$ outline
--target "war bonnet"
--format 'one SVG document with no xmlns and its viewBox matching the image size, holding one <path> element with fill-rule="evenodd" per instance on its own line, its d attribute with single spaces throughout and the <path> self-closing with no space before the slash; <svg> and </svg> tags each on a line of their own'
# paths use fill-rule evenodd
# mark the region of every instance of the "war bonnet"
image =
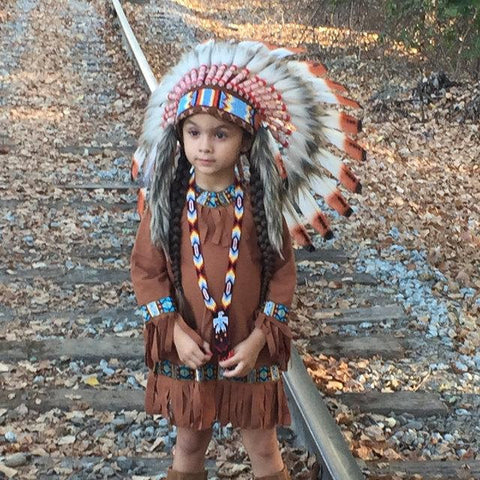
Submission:
<svg viewBox="0 0 480 480">
<path fill-rule="evenodd" d="M 200 112 L 212 112 L 239 125 L 255 137 L 249 157 L 250 163 L 259 171 L 263 186 L 268 235 L 272 245 L 279 253 L 282 248 L 282 212 L 295 239 L 300 245 L 311 246 L 311 240 L 304 225 L 309 222 L 325 239 L 332 236 L 327 217 L 320 209 L 315 196 L 322 196 L 328 206 L 345 216 L 350 216 L 352 210 L 338 189 L 338 182 L 350 191 L 358 193 L 361 189 L 360 183 L 341 158 L 344 153 L 357 160 L 365 160 L 365 152 L 349 135 L 358 133 L 361 128 L 360 122 L 350 115 L 331 106 L 358 108 L 358 103 L 343 96 L 345 88 L 325 77 L 326 69 L 321 65 L 295 60 L 294 51 L 283 48 L 272 48 L 260 42 L 246 41 L 238 43 L 209 41 L 196 47 L 184 55 L 178 64 L 168 72 L 152 95 L 147 108 L 142 135 L 132 163 L 132 178 L 141 177 L 140 210 L 148 190 L 148 200 L 152 209 L 152 235 L 155 243 L 162 246 L 168 254 L 168 236 L 170 205 L 170 186 L 174 177 L 178 147 L 177 125 L 184 117 Z"/>
</svg>

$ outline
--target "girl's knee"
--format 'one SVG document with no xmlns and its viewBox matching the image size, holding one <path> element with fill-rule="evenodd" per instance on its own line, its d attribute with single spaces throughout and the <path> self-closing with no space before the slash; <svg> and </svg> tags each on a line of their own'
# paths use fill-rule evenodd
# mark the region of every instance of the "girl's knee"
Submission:
<svg viewBox="0 0 480 480">
<path fill-rule="evenodd" d="M 187 455 L 194 455 L 205 452 L 211 439 L 211 429 L 199 431 L 182 428 L 178 428 L 177 431 L 176 448 L 175 446 L 176 451 L 180 450 Z"/>
<path fill-rule="evenodd" d="M 249 456 L 253 455 L 259 457 L 267 459 L 278 455 L 279 450 L 278 442 L 275 429 L 267 430 L 242 430 L 242 434 L 243 442 Z"/>
<path fill-rule="evenodd" d="M 252 468 L 255 478 L 261 478 L 263 477 L 275 479 L 283 479 L 289 477 L 279 476 L 284 466 L 279 447 L 275 428 L 268 430 L 243 430 L 242 435 L 244 444 L 252 464 Z"/>
</svg>

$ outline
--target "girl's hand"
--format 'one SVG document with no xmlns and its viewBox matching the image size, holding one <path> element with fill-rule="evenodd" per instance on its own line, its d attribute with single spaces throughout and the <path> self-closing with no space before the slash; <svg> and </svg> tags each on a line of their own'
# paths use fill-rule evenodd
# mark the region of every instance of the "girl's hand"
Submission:
<svg viewBox="0 0 480 480">
<path fill-rule="evenodd" d="M 173 337 L 175 346 L 180 360 L 183 363 L 194 369 L 199 368 L 209 361 L 212 356 L 208 342 L 204 341 L 202 347 L 201 347 L 177 324 L 175 324 Z"/>
<path fill-rule="evenodd" d="M 247 375 L 254 367 L 260 352 L 266 343 L 266 339 L 263 333 L 259 329 L 255 328 L 251 334 L 243 341 L 236 345 L 233 350 L 234 354 L 229 358 L 218 363 L 223 368 L 232 370 L 225 370 L 224 377 L 228 378 L 233 377 L 242 377 Z"/>
</svg>

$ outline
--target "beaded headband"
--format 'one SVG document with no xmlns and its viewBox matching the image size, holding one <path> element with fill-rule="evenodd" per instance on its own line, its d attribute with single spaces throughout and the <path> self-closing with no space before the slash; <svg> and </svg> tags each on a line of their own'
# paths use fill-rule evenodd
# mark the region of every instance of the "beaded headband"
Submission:
<svg viewBox="0 0 480 480">
<path fill-rule="evenodd" d="M 176 124 L 188 116 L 201 112 L 210 113 L 218 111 L 224 112 L 232 122 L 237 124 L 249 132 L 253 134 L 258 125 L 255 121 L 257 117 L 253 107 L 241 98 L 217 88 L 201 88 L 189 92 L 181 97 L 178 103 L 176 114 Z"/>
<path fill-rule="evenodd" d="M 321 64 L 292 60 L 293 50 L 282 48 L 271 48 L 260 42 L 220 43 L 210 41 L 198 46 L 183 56 L 179 63 L 167 74 L 152 95 L 147 109 L 142 136 L 132 164 L 132 175 L 135 179 L 141 168 L 144 187 L 151 190 L 149 199 L 152 210 L 152 237 L 167 250 L 170 206 L 169 187 L 174 177 L 177 149 L 176 126 L 184 117 L 200 112 L 214 112 L 236 123 L 255 135 L 248 162 L 259 172 L 264 188 L 264 201 L 269 239 L 276 250 L 282 251 L 282 212 L 295 239 L 300 245 L 311 246 L 312 242 L 304 224 L 309 223 L 327 239 L 332 236 L 327 217 L 320 209 L 316 196 L 322 196 L 328 206 L 345 216 L 350 216 L 352 210 L 338 189 L 336 179 L 348 190 L 358 193 L 361 189 L 360 182 L 342 160 L 343 152 L 355 160 L 365 160 L 365 150 L 349 137 L 361 130 L 361 123 L 346 112 L 328 108 L 327 104 L 350 108 L 359 108 L 358 103 L 345 97 L 346 88 L 324 77 L 327 69 Z"/>
</svg>

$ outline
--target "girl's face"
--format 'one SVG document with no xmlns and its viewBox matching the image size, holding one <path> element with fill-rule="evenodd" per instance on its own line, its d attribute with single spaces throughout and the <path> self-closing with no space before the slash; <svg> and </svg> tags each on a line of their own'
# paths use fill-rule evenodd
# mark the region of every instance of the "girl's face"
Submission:
<svg viewBox="0 0 480 480">
<path fill-rule="evenodd" d="M 203 188 L 220 190 L 226 188 L 234 181 L 234 168 L 242 151 L 248 148 L 243 129 L 232 123 L 218 118 L 209 114 L 195 114 L 184 121 L 182 128 L 184 149 L 187 159 L 195 168 L 196 183 Z"/>
</svg>

